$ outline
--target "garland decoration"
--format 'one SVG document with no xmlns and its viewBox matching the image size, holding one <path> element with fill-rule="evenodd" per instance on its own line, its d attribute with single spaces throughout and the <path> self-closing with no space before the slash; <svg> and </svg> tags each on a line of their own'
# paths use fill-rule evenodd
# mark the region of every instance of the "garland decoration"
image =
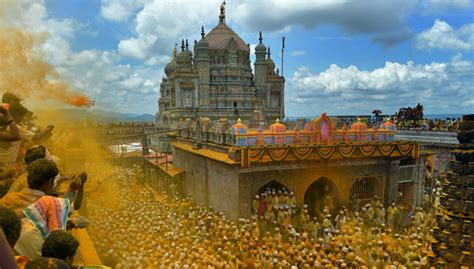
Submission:
<svg viewBox="0 0 474 269">
<path fill-rule="evenodd" d="M 336 148 L 335 146 L 321 146 L 316 148 L 316 151 L 320 158 L 324 160 L 328 160 L 333 154 L 335 152 Z"/>
<path fill-rule="evenodd" d="M 359 149 L 363 156 L 367 157 L 372 155 L 375 151 L 378 148 L 374 145 L 359 145 Z"/>
<path fill-rule="evenodd" d="M 282 161 L 287 156 L 290 149 L 289 147 L 285 147 L 283 148 L 267 148 L 267 151 L 270 158 L 274 161 L 279 162 L 277 161 Z"/>
<path fill-rule="evenodd" d="M 412 150 L 414 146 L 414 144 L 398 144 L 398 150 L 402 156 L 404 156 L 410 153 Z"/>
<path fill-rule="evenodd" d="M 387 157 L 391 155 L 395 149 L 396 148 L 392 145 L 388 144 L 382 144 L 381 146 L 380 144 L 378 148 L 380 153 L 383 157 Z"/>
<path fill-rule="evenodd" d="M 310 155 L 314 152 L 314 147 L 296 147 L 292 148 L 292 150 L 293 155 L 299 160 L 304 160 L 308 159 Z"/>
<path fill-rule="evenodd" d="M 352 157 L 353 154 L 356 148 L 356 146 L 355 145 L 351 145 L 347 144 L 348 145 L 341 145 L 337 147 L 338 151 L 339 154 L 344 158 L 348 158 Z"/>
</svg>

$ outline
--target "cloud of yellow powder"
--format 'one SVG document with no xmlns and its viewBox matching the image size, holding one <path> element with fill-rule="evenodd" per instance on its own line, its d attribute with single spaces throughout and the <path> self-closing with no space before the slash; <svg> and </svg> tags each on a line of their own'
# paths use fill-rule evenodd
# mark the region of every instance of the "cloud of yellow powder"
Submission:
<svg viewBox="0 0 474 269">
<path fill-rule="evenodd" d="M 57 100 L 63 103 L 78 107 L 89 107 L 94 104 L 92 99 L 74 90 L 70 85 L 63 81 L 55 68 L 44 60 L 41 52 L 47 33 L 36 34 L 30 33 L 25 29 L 20 28 L 19 24 L 12 18 L 19 8 L 19 3 L 7 0 L 0 3 L 0 93 L 9 92 L 16 94 L 25 99 L 36 99 L 44 100 L 48 99 Z"/>
</svg>

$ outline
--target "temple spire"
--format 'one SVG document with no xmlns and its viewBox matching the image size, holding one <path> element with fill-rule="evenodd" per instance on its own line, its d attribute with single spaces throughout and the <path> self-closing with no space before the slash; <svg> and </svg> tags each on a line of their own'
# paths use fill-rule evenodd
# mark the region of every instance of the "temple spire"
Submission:
<svg viewBox="0 0 474 269">
<path fill-rule="evenodd" d="M 220 11 L 219 20 L 220 22 L 224 22 L 225 16 L 225 4 L 226 4 L 225 0 L 224 0 L 220 7 Z"/>
<path fill-rule="evenodd" d="M 175 43 L 175 47 L 173 49 L 173 57 L 176 57 L 177 51 L 177 43 Z"/>
<path fill-rule="evenodd" d="M 181 48 L 183 52 L 185 47 L 184 43 L 184 39 L 182 39 L 182 41 Z"/>
<path fill-rule="evenodd" d="M 262 36 L 262 33 L 260 30 L 259 35 L 259 42 L 261 45 L 263 40 Z"/>
<path fill-rule="evenodd" d="M 267 55 L 269 59 L 271 55 L 271 51 L 269 46 L 267 49 Z"/>
<path fill-rule="evenodd" d="M 185 43 L 185 47 L 187 51 L 188 49 L 188 39 L 186 38 Z"/>
<path fill-rule="evenodd" d="M 201 37 L 204 38 L 205 37 L 204 26 L 202 26 L 201 31 Z"/>
</svg>

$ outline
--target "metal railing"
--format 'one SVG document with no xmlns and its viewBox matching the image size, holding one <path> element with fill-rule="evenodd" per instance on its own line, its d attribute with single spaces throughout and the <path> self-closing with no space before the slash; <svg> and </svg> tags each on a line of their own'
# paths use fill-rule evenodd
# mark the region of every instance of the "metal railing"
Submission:
<svg viewBox="0 0 474 269">
<path fill-rule="evenodd" d="M 363 206 L 367 203 L 373 200 L 376 196 L 383 199 L 384 195 L 385 176 L 381 175 L 370 175 L 366 176 L 350 179 L 354 182 L 353 183 L 350 189 L 350 194 L 349 200 L 358 200 L 361 206 Z"/>
</svg>

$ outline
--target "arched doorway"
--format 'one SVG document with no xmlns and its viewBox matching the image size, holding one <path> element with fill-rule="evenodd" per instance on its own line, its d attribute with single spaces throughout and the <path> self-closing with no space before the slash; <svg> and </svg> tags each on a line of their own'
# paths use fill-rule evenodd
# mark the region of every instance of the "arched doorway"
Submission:
<svg viewBox="0 0 474 269">
<path fill-rule="evenodd" d="M 333 213 L 338 207 L 338 191 L 336 185 L 330 180 L 325 177 L 321 177 L 310 185 L 306 191 L 304 197 L 304 203 L 308 205 L 308 209 L 310 216 L 316 216 L 320 218 L 324 217 L 323 210 L 326 205 L 329 209 L 329 213 Z"/>
<path fill-rule="evenodd" d="M 273 180 L 259 188 L 258 193 L 257 191 L 258 199 L 256 196 L 252 197 L 252 213 L 258 213 L 258 217 L 265 217 L 266 213 L 271 212 L 276 213 L 276 211 L 268 211 L 268 206 L 270 202 L 273 206 L 273 208 L 278 207 L 284 207 L 290 204 L 289 200 L 295 202 L 294 196 L 290 190 L 285 186 L 277 181 Z M 288 200 L 284 199 L 285 196 Z M 286 200 L 287 202 L 283 202 Z"/>
<path fill-rule="evenodd" d="M 258 190 L 257 194 L 260 194 L 265 192 L 268 190 L 273 191 L 274 189 L 277 193 L 278 190 L 280 190 L 284 192 L 285 190 L 289 192 L 288 188 L 284 185 L 277 181 L 273 180 L 268 183 L 264 185 Z"/>
</svg>

